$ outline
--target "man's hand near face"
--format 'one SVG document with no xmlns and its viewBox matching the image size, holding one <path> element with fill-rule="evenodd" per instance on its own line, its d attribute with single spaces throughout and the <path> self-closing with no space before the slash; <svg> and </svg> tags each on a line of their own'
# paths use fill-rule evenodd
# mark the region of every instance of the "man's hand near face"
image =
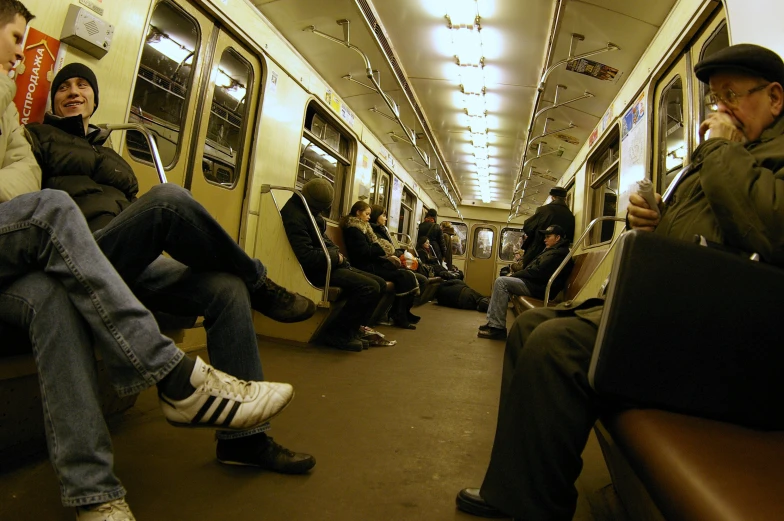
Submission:
<svg viewBox="0 0 784 521">
<path fill-rule="evenodd" d="M 701 139 L 705 139 L 705 135 L 709 132 L 709 138 L 721 138 L 741 143 L 745 143 L 747 139 L 741 130 L 737 126 L 730 116 L 724 113 L 712 113 L 707 116 L 700 126 L 699 133 Z"/>
</svg>

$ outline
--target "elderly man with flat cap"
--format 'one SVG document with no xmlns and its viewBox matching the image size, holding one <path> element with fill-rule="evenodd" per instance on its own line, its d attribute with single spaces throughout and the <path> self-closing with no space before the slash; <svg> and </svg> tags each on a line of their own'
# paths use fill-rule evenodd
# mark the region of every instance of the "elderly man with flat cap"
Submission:
<svg viewBox="0 0 784 521">
<path fill-rule="evenodd" d="M 506 347 L 497 428 L 490 463 L 481 489 L 461 489 L 456 500 L 459 509 L 479 516 L 552 521 L 573 519 L 578 495 L 574 484 L 582 469 L 581 455 L 598 413 L 600 400 L 588 383 L 588 370 L 604 302 L 598 298 L 553 308 L 530 310 L 518 316 L 510 332 Z M 784 120 L 781 116 L 784 100 L 784 63 L 776 53 L 756 45 L 733 45 L 709 56 L 694 67 L 698 79 L 710 86 L 709 99 L 718 111 L 708 116 L 699 128 L 704 140 L 692 154 L 692 168 L 674 180 L 674 197 L 656 213 L 636 194 L 630 195 L 629 226 L 689 241 L 696 234 L 738 250 L 759 253 L 763 261 L 784 267 L 784 176 Z"/>
<path fill-rule="evenodd" d="M 525 251 L 522 260 L 524 267 L 533 261 L 545 248 L 539 232 L 547 228 L 551 225 L 559 225 L 565 232 L 563 239 L 567 240 L 567 246 L 573 239 L 575 224 L 575 219 L 573 214 L 566 203 L 567 190 L 562 187 L 553 187 L 549 193 L 551 202 L 537 208 L 536 212 L 524 222 L 523 230 L 527 236 L 521 247 Z"/>
</svg>

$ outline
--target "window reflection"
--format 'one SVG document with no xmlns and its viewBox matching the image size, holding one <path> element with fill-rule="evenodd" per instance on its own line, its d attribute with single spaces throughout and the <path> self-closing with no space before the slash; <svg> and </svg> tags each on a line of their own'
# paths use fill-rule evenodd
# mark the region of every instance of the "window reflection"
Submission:
<svg viewBox="0 0 784 521">
<path fill-rule="evenodd" d="M 157 135 L 157 144 L 162 163 L 170 167 L 176 158 L 180 141 L 180 129 L 184 120 L 187 97 L 193 78 L 193 67 L 200 42 L 200 36 L 197 24 L 184 13 L 164 0 L 154 10 L 148 28 L 138 72 L 128 121 L 144 124 Z M 144 136 L 138 132 L 130 131 L 126 134 L 127 149 L 133 158 L 147 162 L 152 162 L 151 152 Z"/>
<path fill-rule="evenodd" d="M 247 117 L 247 92 L 252 80 L 252 70 L 249 64 L 231 48 L 223 52 L 217 71 L 202 164 L 203 174 L 208 181 L 228 187 L 234 187 L 238 177 L 239 167 L 236 163 L 242 144 Z"/>
<path fill-rule="evenodd" d="M 682 81 L 680 76 L 676 76 L 671 83 L 667 86 L 662 94 L 661 117 L 660 126 L 663 145 L 660 171 L 663 172 L 659 193 L 663 193 L 673 178 L 683 166 L 687 151 L 685 137 L 683 105 L 684 94 Z"/>
<path fill-rule="evenodd" d="M 476 228 L 472 252 L 473 256 L 478 259 L 487 259 L 491 257 L 494 238 L 494 231 L 490 228 Z"/>
<path fill-rule="evenodd" d="M 523 230 L 515 228 L 504 228 L 501 233 L 499 259 L 506 261 L 514 261 L 519 260 L 517 253 L 520 251 L 524 236 Z"/>
<path fill-rule="evenodd" d="M 466 248 L 467 232 L 468 228 L 466 224 L 452 221 L 452 225 L 455 230 L 456 234 L 452 239 L 452 249 L 453 255 L 457 255 L 459 256 L 464 255 Z"/>
</svg>

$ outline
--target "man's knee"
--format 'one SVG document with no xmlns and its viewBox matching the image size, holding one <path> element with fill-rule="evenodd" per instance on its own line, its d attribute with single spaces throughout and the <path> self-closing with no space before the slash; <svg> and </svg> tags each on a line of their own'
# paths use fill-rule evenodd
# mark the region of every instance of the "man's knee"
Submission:
<svg viewBox="0 0 784 521">
<path fill-rule="evenodd" d="M 193 204 L 195 200 L 189 191 L 175 184 L 169 183 L 162 183 L 152 187 L 147 193 L 140 198 L 138 204 L 144 202 L 148 204 L 160 204 L 162 203 L 175 206 Z"/>
</svg>

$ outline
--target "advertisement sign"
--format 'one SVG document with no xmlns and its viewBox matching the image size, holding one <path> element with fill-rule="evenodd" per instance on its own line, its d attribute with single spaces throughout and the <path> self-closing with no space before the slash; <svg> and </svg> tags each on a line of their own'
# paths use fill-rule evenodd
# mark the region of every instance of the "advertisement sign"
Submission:
<svg viewBox="0 0 784 521">
<path fill-rule="evenodd" d="M 14 70 L 17 92 L 14 101 L 20 116 L 20 124 L 26 124 L 32 122 L 43 122 L 45 112 L 52 80 L 54 79 L 54 69 L 57 55 L 60 48 L 60 40 L 47 35 L 31 27 L 28 32 L 24 48 L 23 58 Z"/>
<path fill-rule="evenodd" d="M 617 215 L 624 215 L 629 199 L 629 195 L 638 189 L 636 183 L 647 176 L 647 144 L 649 140 L 649 128 L 646 111 L 646 96 L 644 91 L 625 114 L 622 119 L 622 138 L 620 150 L 620 198 Z"/>
<path fill-rule="evenodd" d="M 399 221 L 403 189 L 403 183 L 397 177 L 393 176 L 393 181 L 390 206 L 389 210 L 387 227 L 391 230 L 397 230 Z"/>
<path fill-rule="evenodd" d="M 583 58 L 581 59 L 569 61 L 566 66 L 566 70 L 590 76 L 603 81 L 610 81 L 614 79 L 619 70 L 607 65 Z"/>
</svg>

